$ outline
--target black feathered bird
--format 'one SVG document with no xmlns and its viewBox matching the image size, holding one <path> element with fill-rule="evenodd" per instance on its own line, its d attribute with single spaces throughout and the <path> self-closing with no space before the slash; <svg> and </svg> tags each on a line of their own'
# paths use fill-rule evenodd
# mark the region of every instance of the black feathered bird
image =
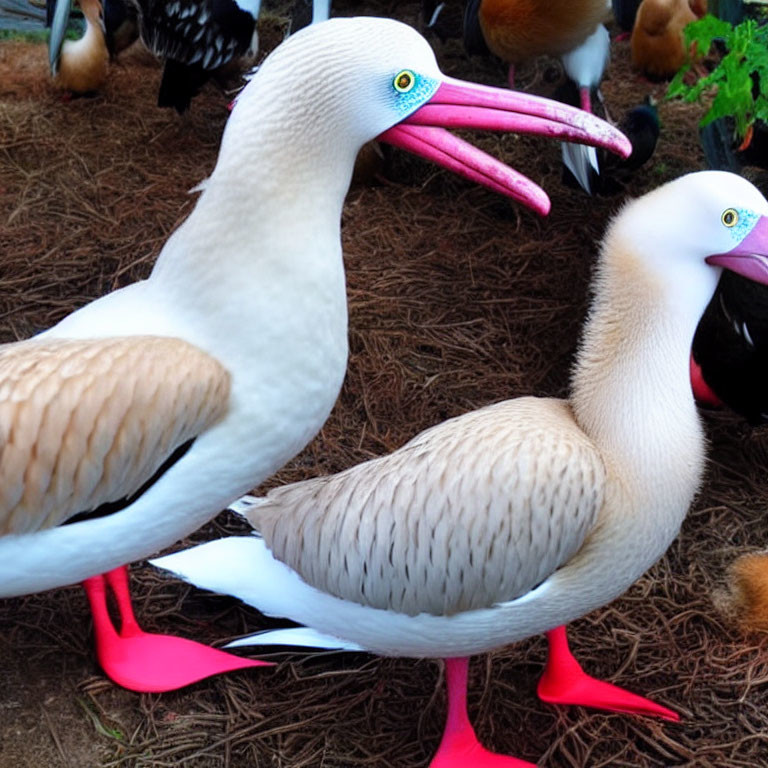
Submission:
<svg viewBox="0 0 768 768">
<path fill-rule="evenodd" d="M 706 385 L 719 400 L 754 425 L 768 422 L 768 289 L 724 269 L 716 290 L 697 328 L 692 347 L 692 356 Z M 706 392 L 702 393 L 699 382 L 694 379 L 693 386 L 698 399 L 707 400 Z"/>
<path fill-rule="evenodd" d="M 138 10 L 141 37 L 146 46 L 165 63 L 157 104 L 162 107 L 174 107 L 180 114 L 188 108 L 191 100 L 214 71 L 235 58 L 256 50 L 257 42 L 256 20 L 259 12 L 260 0 L 245 5 L 246 10 L 232 0 L 129 0 Z"/>
<path fill-rule="evenodd" d="M 652 97 L 648 96 L 643 103 L 627 111 L 616 126 L 628 137 L 632 145 L 632 154 L 626 159 L 612 157 L 609 153 L 597 152 L 600 170 L 599 174 L 590 168 L 590 189 L 594 194 L 605 195 L 616 194 L 623 191 L 626 183 L 633 172 L 646 163 L 654 153 L 660 133 L 660 124 L 656 104 Z M 554 93 L 555 99 L 577 107 L 580 102 L 579 91 L 574 83 L 568 79 Z M 568 168 L 564 166 L 563 175 L 564 182 L 569 186 L 577 188 L 582 186 L 575 178 Z"/>
</svg>

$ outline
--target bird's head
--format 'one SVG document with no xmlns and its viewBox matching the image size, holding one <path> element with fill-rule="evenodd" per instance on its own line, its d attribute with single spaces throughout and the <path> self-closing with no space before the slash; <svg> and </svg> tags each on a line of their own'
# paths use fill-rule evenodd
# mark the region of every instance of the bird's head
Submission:
<svg viewBox="0 0 768 768">
<path fill-rule="evenodd" d="M 274 109 L 275 121 L 288 110 L 297 127 L 291 130 L 303 132 L 306 146 L 322 143 L 324 152 L 351 153 L 352 159 L 364 142 L 377 138 L 429 159 L 479 183 L 518 200 L 544 215 L 549 209 L 549 199 L 538 186 L 514 170 L 447 132 L 445 127 L 472 128 L 537 134 L 596 145 L 627 156 L 632 148 L 623 135 L 603 121 L 567 106 L 518 92 L 471 84 L 442 75 L 428 42 L 411 27 L 387 18 L 337 18 L 303 29 L 279 46 L 266 60 L 237 101 L 231 120 L 240 123 L 239 113 L 249 111 L 248 120 L 258 120 L 264 113 L 265 97 L 280 101 L 280 110 Z"/>
<path fill-rule="evenodd" d="M 634 253 L 641 255 L 643 263 L 656 266 L 653 270 L 682 302 L 689 295 L 697 307 L 703 299 L 705 306 L 713 292 L 722 267 L 759 283 L 768 284 L 768 201 L 753 184 L 736 174 L 720 171 L 701 171 L 682 176 L 629 204 L 616 219 L 608 237 L 608 242 L 622 243 Z"/>
<path fill-rule="evenodd" d="M 718 200 L 706 212 L 708 218 L 717 220 L 713 228 L 718 233 L 712 240 L 711 253 L 706 260 L 708 264 L 722 267 L 759 283 L 768 284 L 768 202 L 758 189 L 745 179 L 735 174 L 726 173 L 724 179 L 714 179 L 713 184 L 718 186 Z"/>
</svg>

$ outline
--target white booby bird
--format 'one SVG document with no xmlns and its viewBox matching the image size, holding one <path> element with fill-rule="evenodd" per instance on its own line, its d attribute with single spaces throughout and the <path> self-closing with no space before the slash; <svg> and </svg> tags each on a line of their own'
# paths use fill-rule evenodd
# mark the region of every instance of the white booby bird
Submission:
<svg viewBox="0 0 768 768">
<path fill-rule="evenodd" d="M 153 562 L 202 587 L 238 597 L 270 615 L 288 617 L 318 631 L 318 642 L 334 647 L 356 647 L 384 655 L 447 658 L 448 726 L 433 766 L 530 766 L 486 752 L 477 742 L 465 711 L 466 658 L 559 626 L 615 599 L 660 558 L 678 532 L 702 478 L 707 448 L 689 382 L 688 360 L 694 331 L 724 268 L 768 285 L 768 202 L 752 184 L 733 174 L 710 171 L 684 176 L 627 205 L 607 228 L 594 281 L 594 298 L 575 363 L 570 400 L 526 397 L 497 403 L 430 428 L 393 453 L 339 473 L 275 489 L 246 513 L 259 535 L 220 539 Z M 283 629 L 279 642 L 290 642 Z"/>
<path fill-rule="evenodd" d="M 545 213 L 550 205 L 545 193 L 526 178 L 439 127 L 443 125 L 522 131 L 594 142 L 628 155 L 630 143 L 606 123 L 554 102 L 443 77 L 428 43 L 412 28 L 389 19 L 344 18 L 312 26 L 286 40 L 266 60 L 238 98 L 224 133 L 217 164 L 191 214 L 167 241 L 149 278 L 91 302 L 36 338 L 0 348 L 0 597 L 19 595 L 80 581 L 150 554 L 194 530 L 301 450 L 323 425 L 339 392 L 347 361 L 347 312 L 340 235 L 340 214 L 359 147 L 375 137 L 402 146 Z M 169 671 L 162 666 L 162 684 L 139 677 L 120 681 L 140 690 L 159 690 Z M 107 580 L 122 597 L 121 612 L 135 635 L 119 573 Z M 103 618 L 103 582 L 99 577 L 87 587 Z M 114 678 L 113 660 L 100 645 L 100 661 Z"/>
</svg>

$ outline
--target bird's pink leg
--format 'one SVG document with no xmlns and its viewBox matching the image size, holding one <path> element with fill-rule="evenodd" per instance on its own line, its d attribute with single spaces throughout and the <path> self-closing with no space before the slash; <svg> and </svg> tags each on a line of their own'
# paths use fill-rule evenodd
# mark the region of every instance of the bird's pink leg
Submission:
<svg viewBox="0 0 768 768">
<path fill-rule="evenodd" d="M 515 65 L 510 63 L 508 71 L 508 84 L 511 89 L 515 89 Z"/>
<path fill-rule="evenodd" d="M 105 580 L 103 575 L 97 575 L 87 579 L 82 583 L 89 601 L 94 621 L 94 632 L 96 639 L 97 648 L 119 641 L 119 636 L 112 622 L 107 609 Z"/>
<path fill-rule="evenodd" d="M 128 581 L 128 566 L 121 566 L 105 574 L 105 578 L 115 597 L 118 605 L 121 621 L 120 635 L 124 638 L 143 633 L 137 622 L 133 610 Z"/>
<path fill-rule="evenodd" d="M 125 565 L 106 574 L 89 578 L 83 582 L 92 609 L 98 660 L 104 671 L 114 682 L 130 690 L 142 692 L 159 692 L 175 690 L 216 674 L 257 666 L 272 666 L 266 662 L 239 657 L 185 638 L 144 632 L 135 619 L 129 591 L 127 569 Z M 109 615 L 106 599 L 106 584 L 114 591 L 121 618 L 121 630 L 117 632 Z"/>
<path fill-rule="evenodd" d="M 591 114 L 592 113 L 591 106 L 591 101 L 590 88 L 586 86 L 579 87 L 580 101 L 581 109 Z"/>
<path fill-rule="evenodd" d="M 549 654 L 545 670 L 538 684 L 538 695 L 543 701 L 554 704 L 587 706 L 610 711 L 659 717 L 671 721 L 679 721 L 680 717 L 677 713 L 645 698 L 603 681 L 598 680 L 586 674 L 569 649 L 565 625 L 546 633 L 549 645 Z"/>
<path fill-rule="evenodd" d="M 445 729 L 438 751 L 430 764 L 430 768 L 535 768 L 534 764 L 511 757 L 500 755 L 489 751 L 480 745 L 468 717 L 466 702 L 468 658 L 445 659 L 445 669 L 448 698 L 448 710 Z"/>
</svg>

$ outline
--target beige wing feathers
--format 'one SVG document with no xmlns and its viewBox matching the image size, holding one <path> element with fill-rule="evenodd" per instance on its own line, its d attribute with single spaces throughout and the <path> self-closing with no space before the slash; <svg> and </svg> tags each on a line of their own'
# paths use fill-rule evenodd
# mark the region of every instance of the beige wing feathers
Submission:
<svg viewBox="0 0 768 768">
<path fill-rule="evenodd" d="M 228 408 L 229 374 L 215 359 L 183 340 L 159 337 L 130 337 L 93 340 L 32 340 L 0 347 L 0 535 L 32 532 L 57 525 L 73 515 L 131 495 L 147 481 L 175 449 L 220 419 Z"/>
<path fill-rule="evenodd" d="M 523 398 L 484 408 L 427 430 L 396 452 L 337 474 L 276 489 L 248 515 L 276 557 L 297 571 L 306 582 L 333 595 L 367 605 L 414 615 L 421 612 L 443 615 L 489 606 L 523 595 L 568 561 L 579 549 L 595 523 L 603 502 L 605 471 L 599 454 L 575 423 L 566 402 Z"/>
</svg>

